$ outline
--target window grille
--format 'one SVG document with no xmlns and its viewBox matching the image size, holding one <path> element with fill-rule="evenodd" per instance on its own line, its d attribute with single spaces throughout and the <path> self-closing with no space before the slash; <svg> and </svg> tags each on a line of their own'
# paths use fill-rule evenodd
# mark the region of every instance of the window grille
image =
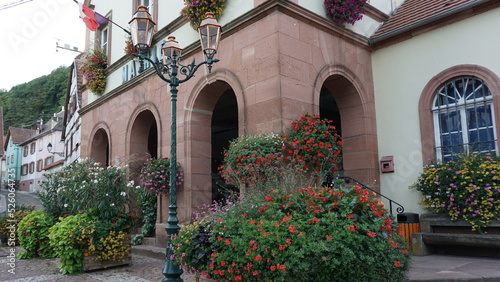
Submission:
<svg viewBox="0 0 500 282">
<path fill-rule="evenodd" d="M 486 84 L 482 81 L 473 77 L 462 77 L 453 79 L 437 90 L 432 110 L 434 119 L 437 157 L 440 161 L 446 162 L 457 159 L 458 155 L 466 153 L 475 153 L 479 154 L 490 153 L 496 155 L 498 151 L 494 115 L 494 108 L 492 102 L 492 95 Z"/>
</svg>

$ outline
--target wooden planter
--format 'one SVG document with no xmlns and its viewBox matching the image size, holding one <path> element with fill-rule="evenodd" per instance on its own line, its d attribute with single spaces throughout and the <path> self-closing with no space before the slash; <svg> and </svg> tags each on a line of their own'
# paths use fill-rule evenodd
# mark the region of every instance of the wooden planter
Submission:
<svg viewBox="0 0 500 282">
<path fill-rule="evenodd" d="M 84 272 L 89 271 L 108 268 L 112 267 L 128 265 L 132 264 L 131 247 L 131 237 L 127 236 L 123 243 L 124 245 L 128 245 L 129 249 L 129 254 L 123 260 L 119 261 L 109 261 L 95 260 L 98 256 L 95 254 L 91 254 L 87 256 L 83 255 L 83 268 L 82 268 Z M 84 254 L 88 252 L 85 249 Z"/>
</svg>

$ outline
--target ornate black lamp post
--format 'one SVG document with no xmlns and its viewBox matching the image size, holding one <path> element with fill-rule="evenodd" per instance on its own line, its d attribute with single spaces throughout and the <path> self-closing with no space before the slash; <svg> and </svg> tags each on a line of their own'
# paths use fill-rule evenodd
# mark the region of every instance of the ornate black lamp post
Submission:
<svg viewBox="0 0 500 282">
<path fill-rule="evenodd" d="M 171 141 L 170 194 L 169 216 L 167 222 L 166 232 L 168 237 L 166 251 L 166 261 L 163 270 L 164 277 L 163 281 L 183 281 L 180 277 L 182 273 L 181 268 L 172 261 L 172 251 L 170 247 L 171 239 L 172 235 L 178 234 L 180 227 L 178 226 L 177 209 L 176 177 L 177 175 L 177 156 L 176 149 L 177 145 L 176 134 L 176 105 L 178 89 L 177 88 L 180 84 L 190 79 L 201 65 L 206 64 L 210 73 L 213 62 L 214 63 L 218 62 L 218 59 L 214 59 L 218 46 L 220 40 L 221 28 L 214 17 L 212 13 L 207 13 L 207 17 L 202 21 L 198 30 L 202 49 L 204 53 L 206 60 L 198 64 L 194 61 L 188 65 L 184 65 L 180 64 L 182 50 L 173 36 L 168 37 L 168 41 L 163 44 L 161 52 L 163 59 L 161 62 L 152 60 L 144 54 L 151 46 L 153 34 L 156 25 L 152 19 L 145 6 L 139 6 L 130 23 L 129 21 L 133 43 L 139 52 L 139 54 L 133 54 L 140 59 L 141 67 L 144 60 L 149 61 L 154 68 L 159 77 L 170 85 L 171 103 Z M 182 77 L 178 77 L 179 73 Z"/>
</svg>

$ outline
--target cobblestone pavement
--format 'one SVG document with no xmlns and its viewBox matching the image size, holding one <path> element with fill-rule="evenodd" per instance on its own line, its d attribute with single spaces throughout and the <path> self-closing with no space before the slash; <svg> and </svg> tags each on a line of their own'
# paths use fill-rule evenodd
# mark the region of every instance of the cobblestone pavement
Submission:
<svg viewBox="0 0 500 282">
<path fill-rule="evenodd" d="M 9 282 L 35 282 L 42 281 L 77 282 L 104 281 L 110 282 L 119 281 L 136 281 L 140 282 L 161 281 L 164 277 L 161 272 L 165 261 L 140 255 L 132 254 L 133 265 L 118 267 L 72 275 L 64 275 L 59 273 L 58 264 L 58 259 L 39 259 L 21 260 L 15 259 L 13 265 L 9 265 L 9 249 L 5 247 L 0 247 L 0 281 Z M 182 278 L 187 282 L 194 282 L 195 280 L 187 274 L 183 274 Z M 12 268 L 15 265 L 14 274 L 8 271 Z"/>
</svg>

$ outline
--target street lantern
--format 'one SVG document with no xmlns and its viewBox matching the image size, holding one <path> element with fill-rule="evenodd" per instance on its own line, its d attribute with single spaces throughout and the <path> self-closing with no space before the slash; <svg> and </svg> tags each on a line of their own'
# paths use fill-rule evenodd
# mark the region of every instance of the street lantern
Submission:
<svg viewBox="0 0 500 282">
<path fill-rule="evenodd" d="M 131 33 L 132 40 L 133 44 L 137 49 L 141 53 L 147 50 L 151 47 L 153 33 L 155 29 L 156 25 L 148 11 L 146 6 L 139 6 L 131 21 L 129 22 Z"/>
<path fill-rule="evenodd" d="M 182 49 L 179 46 L 178 42 L 176 41 L 174 36 L 169 36 L 167 41 L 163 44 L 162 51 L 163 62 L 165 65 L 169 64 L 172 60 L 180 58 L 182 53 Z"/>
<path fill-rule="evenodd" d="M 196 64 L 194 59 L 189 65 L 180 64 L 182 51 L 174 36 L 169 36 L 167 41 L 163 44 L 161 52 L 163 58 L 162 62 L 157 60 L 153 61 L 146 53 L 147 49 L 151 47 L 152 37 L 155 25 L 145 7 L 140 5 L 137 11 L 130 23 L 133 43 L 139 53 L 132 54 L 139 58 L 140 70 L 143 69 L 144 61 L 148 61 L 154 69 L 159 78 L 168 83 L 170 87 L 171 105 L 171 118 L 170 159 L 171 163 L 170 168 L 170 182 L 169 199 L 170 201 L 167 222 L 165 229 L 167 234 L 166 261 L 162 272 L 165 277 L 162 281 L 182 282 L 181 275 L 183 270 L 173 260 L 173 252 L 170 246 L 172 237 L 177 235 L 180 229 L 177 216 L 177 189 L 176 185 L 177 167 L 177 127 L 176 123 L 177 113 L 177 102 L 178 86 L 192 78 L 200 66 L 207 65 L 208 72 L 211 72 L 212 64 L 220 61 L 218 59 L 214 59 L 220 39 L 221 29 L 212 13 L 207 13 L 207 18 L 203 20 L 198 30 L 203 53 L 205 54 L 206 60 L 200 63 Z"/>
<path fill-rule="evenodd" d="M 220 39 L 221 33 L 221 27 L 218 23 L 213 13 L 208 12 L 205 19 L 201 23 L 198 29 L 202 51 L 203 51 L 207 58 L 211 59 L 216 54 Z"/>
<path fill-rule="evenodd" d="M 47 151 L 50 153 L 54 155 L 56 155 L 56 154 L 62 157 L 65 157 L 65 153 L 63 152 L 57 152 L 53 151 L 55 152 L 51 151 L 53 150 L 53 145 L 50 143 L 48 143 L 47 147 Z"/>
</svg>

